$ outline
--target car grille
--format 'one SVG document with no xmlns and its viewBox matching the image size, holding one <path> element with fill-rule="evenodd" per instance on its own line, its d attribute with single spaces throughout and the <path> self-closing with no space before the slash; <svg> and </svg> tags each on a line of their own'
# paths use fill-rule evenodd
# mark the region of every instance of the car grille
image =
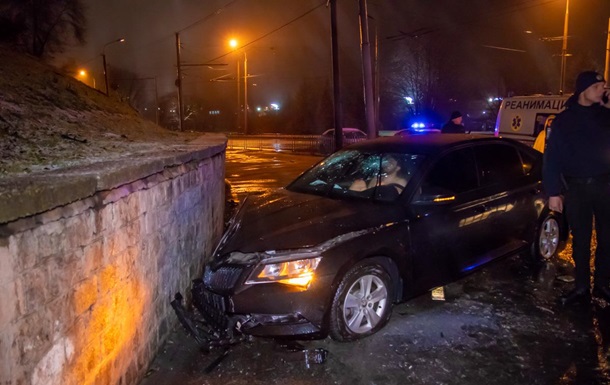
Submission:
<svg viewBox="0 0 610 385">
<path fill-rule="evenodd" d="M 226 308 L 225 298 L 222 296 L 205 289 L 202 280 L 195 280 L 192 290 L 194 304 L 207 324 L 217 331 L 223 333 L 227 330 L 229 322 L 225 312 Z"/>
<path fill-rule="evenodd" d="M 233 289 L 242 272 L 242 268 L 235 266 L 223 266 L 214 271 L 207 265 L 204 272 L 203 280 L 205 287 L 214 290 L 220 291 Z"/>
</svg>

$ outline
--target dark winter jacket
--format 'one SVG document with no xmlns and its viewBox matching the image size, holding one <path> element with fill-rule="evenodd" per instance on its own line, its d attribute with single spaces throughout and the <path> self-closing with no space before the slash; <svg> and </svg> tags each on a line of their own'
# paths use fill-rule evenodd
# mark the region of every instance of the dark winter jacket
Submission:
<svg viewBox="0 0 610 385">
<path fill-rule="evenodd" d="M 576 98 L 571 98 L 567 103 L 566 109 L 557 116 L 552 125 L 552 133 L 548 138 L 546 149 L 544 153 L 543 174 L 543 186 L 548 196 L 556 196 L 562 194 L 562 179 L 597 177 L 610 174 L 610 110 L 598 104 L 590 106 L 583 106 L 577 103 Z"/>
<path fill-rule="evenodd" d="M 463 125 L 459 124 L 456 124 L 452 121 L 450 121 L 444 125 L 441 130 L 442 133 L 465 133 L 465 129 Z"/>
</svg>

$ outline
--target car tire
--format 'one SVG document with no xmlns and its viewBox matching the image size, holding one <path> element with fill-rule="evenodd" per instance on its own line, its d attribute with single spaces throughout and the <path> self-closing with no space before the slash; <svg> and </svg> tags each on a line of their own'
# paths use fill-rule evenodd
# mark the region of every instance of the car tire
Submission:
<svg viewBox="0 0 610 385">
<path fill-rule="evenodd" d="M 366 260 L 352 267 L 343 277 L 334 294 L 330 313 L 329 328 L 329 334 L 335 341 L 353 341 L 374 334 L 388 322 L 392 311 L 393 288 L 392 281 L 387 271 L 379 264 L 372 260 Z"/>
<path fill-rule="evenodd" d="M 531 254 L 535 261 L 548 261 L 557 255 L 560 250 L 562 228 L 561 223 L 560 216 L 553 212 L 548 212 L 543 218 L 537 231 L 535 240 L 532 245 Z"/>
</svg>

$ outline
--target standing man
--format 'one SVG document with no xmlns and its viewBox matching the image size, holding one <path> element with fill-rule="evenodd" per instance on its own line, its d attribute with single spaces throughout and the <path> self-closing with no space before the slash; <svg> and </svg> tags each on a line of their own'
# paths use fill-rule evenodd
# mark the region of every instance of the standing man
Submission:
<svg viewBox="0 0 610 385">
<path fill-rule="evenodd" d="M 454 111 L 451 113 L 450 120 L 441 128 L 441 133 L 465 133 L 465 129 L 462 123 L 463 117 L 462 119 L 462 114 L 458 111 Z"/>
<path fill-rule="evenodd" d="M 590 270 L 592 226 L 594 217 L 597 236 L 593 295 L 610 302 L 610 104 L 606 98 L 608 91 L 604 89 L 605 81 L 601 75 L 593 71 L 586 71 L 579 74 L 576 80 L 575 93 L 568 99 L 565 110 L 559 114 L 553 123 L 553 134 L 549 137 L 544 155 L 543 178 L 544 189 L 549 197 L 549 208 L 554 211 L 562 212 L 564 208 L 563 200 L 564 186 L 561 179 L 565 180 L 566 213 L 573 237 L 573 259 L 575 263 L 575 288 L 560 298 L 561 304 L 590 303 Z"/>
</svg>

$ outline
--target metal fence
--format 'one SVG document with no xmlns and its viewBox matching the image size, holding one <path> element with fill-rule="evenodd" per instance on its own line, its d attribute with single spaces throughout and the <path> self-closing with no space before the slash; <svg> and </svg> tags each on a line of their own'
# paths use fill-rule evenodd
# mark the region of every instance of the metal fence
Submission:
<svg viewBox="0 0 610 385">
<path fill-rule="evenodd" d="M 334 147 L 334 140 L 331 138 L 322 138 L 318 135 L 295 135 L 273 134 L 247 135 L 239 134 L 228 134 L 228 149 L 258 150 L 275 151 L 279 152 L 283 151 L 288 152 L 317 155 L 326 155 L 330 153 Z"/>
</svg>

